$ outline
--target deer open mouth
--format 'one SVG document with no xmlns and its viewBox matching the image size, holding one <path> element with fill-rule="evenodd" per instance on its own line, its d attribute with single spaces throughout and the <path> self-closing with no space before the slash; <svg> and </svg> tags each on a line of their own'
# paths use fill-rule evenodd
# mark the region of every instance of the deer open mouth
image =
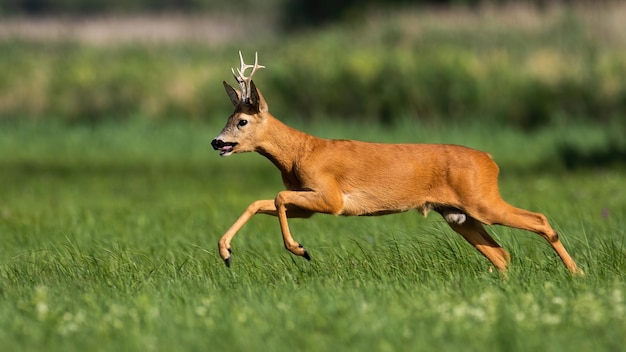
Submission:
<svg viewBox="0 0 626 352">
<path fill-rule="evenodd" d="M 226 156 L 230 155 L 233 151 L 234 147 L 239 143 L 233 142 L 225 142 L 221 140 L 213 140 L 211 144 L 214 149 L 220 151 L 220 156 Z"/>
<path fill-rule="evenodd" d="M 237 144 L 238 143 L 234 143 L 227 142 L 224 146 L 219 149 L 220 151 L 220 156 L 226 156 L 231 154 L 234 148 Z"/>
</svg>

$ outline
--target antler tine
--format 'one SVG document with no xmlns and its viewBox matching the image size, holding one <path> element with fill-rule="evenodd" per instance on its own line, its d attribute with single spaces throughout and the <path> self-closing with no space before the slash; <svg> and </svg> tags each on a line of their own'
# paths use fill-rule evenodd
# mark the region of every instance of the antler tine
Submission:
<svg viewBox="0 0 626 352">
<path fill-rule="evenodd" d="M 249 78 L 251 79 L 253 75 L 256 71 L 256 70 L 261 69 L 266 67 L 258 64 L 258 52 L 255 52 L 255 61 L 252 72 L 251 73 Z"/>
<path fill-rule="evenodd" d="M 239 51 L 240 61 L 240 68 L 237 69 L 237 73 L 235 73 L 235 69 L 231 67 L 231 70 L 236 80 L 240 83 L 244 81 L 245 77 L 243 73 L 246 70 L 247 66 L 244 62 L 241 51 Z"/>
<path fill-rule="evenodd" d="M 258 64 L 258 52 L 255 52 L 255 61 L 254 65 L 245 64 L 241 51 L 239 51 L 240 61 L 240 68 L 237 69 L 231 68 L 231 72 L 238 83 L 240 87 L 241 93 L 241 97 L 242 101 L 247 101 L 250 97 L 250 84 L 252 77 L 257 70 L 266 67 Z M 252 68 L 251 74 L 247 77 L 245 76 L 245 72 L 248 68 Z"/>
</svg>

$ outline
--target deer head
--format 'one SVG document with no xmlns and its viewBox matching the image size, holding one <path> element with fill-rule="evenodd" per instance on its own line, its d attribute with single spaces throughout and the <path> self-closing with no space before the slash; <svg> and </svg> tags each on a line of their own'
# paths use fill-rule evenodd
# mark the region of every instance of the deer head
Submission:
<svg viewBox="0 0 626 352">
<path fill-rule="evenodd" d="M 225 126 L 221 132 L 211 143 L 213 148 L 220 151 L 220 156 L 228 156 L 234 153 L 249 152 L 254 150 L 262 132 L 268 110 L 267 104 L 261 94 L 252 81 L 252 77 L 257 70 L 265 67 L 258 64 L 258 54 L 255 52 L 255 61 L 254 65 L 249 65 L 245 64 L 240 50 L 239 52 L 241 64 L 239 70 L 231 69 L 240 89 L 237 90 L 224 81 L 223 83 L 227 94 L 235 108 L 233 114 L 229 117 Z M 245 71 L 252 67 L 251 73 L 246 78 Z"/>
</svg>

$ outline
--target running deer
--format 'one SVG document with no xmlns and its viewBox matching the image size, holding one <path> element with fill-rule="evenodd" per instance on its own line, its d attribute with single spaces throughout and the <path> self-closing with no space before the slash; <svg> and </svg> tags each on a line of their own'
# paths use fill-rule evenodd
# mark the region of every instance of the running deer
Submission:
<svg viewBox="0 0 626 352">
<path fill-rule="evenodd" d="M 498 167 L 489 154 L 462 146 L 437 144 L 386 144 L 347 140 L 333 140 L 318 138 L 287 126 L 270 114 L 267 103 L 251 79 L 260 66 L 256 54 L 254 65 L 245 64 L 240 51 L 241 68 L 231 71 L 241 89 L 237 90 L 224 81 L 224 87 L 235 109 L 220 134 L 210 144 L 223 157 L 238 153 L 256 152 L 267 158 L 280 170 L 286 190 L 280 191 L 274 199 L 253 201 L 218 242 L 219 254 L 228 267 L 231 263 L 231 241 L 240 228 L 255 214 L 268 214 L 278 217 L 284 245 L 292 253 L 310 260 L 310 256 L 306 249 L 292 238 L 288 224 L 288 218 L 307 218 L 316 213 L 322 213 L 347 216 L 375 216 L 403 212 L 414 209 L 425 216 L 432 210 L 441 214 L 450 227 L 462 236 L 491 262 L 500 272 L 505 272 L 511 256 L 488 233 L 483 226 L 495 224 L 531 231 L 546 239 L 571 273 L 583 275 L 564 247 L 544 215 L 513 207 L 502 199 L 498 190 Z M 252 69 L 249 76 L 245 76 L 246 69 Z"/>
</svg>

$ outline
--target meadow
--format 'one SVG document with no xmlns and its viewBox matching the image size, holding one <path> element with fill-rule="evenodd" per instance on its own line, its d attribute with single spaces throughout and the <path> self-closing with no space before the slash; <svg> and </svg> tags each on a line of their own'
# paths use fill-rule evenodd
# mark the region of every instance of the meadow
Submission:
<svg viewBox="0 0 626 352">
<path fill-rule="evenodd" d="M 623 7 L 561 8 L 534 11 L 523 8 L 379 12 L 362 19 L 296 33 L 269 33 L 275 29 L 226 28 L 220 42 L 205 42 L 194 34 L 172 41 L 93 41 L 82 36 L 63 38 L 14 36 L 0 25 L 0 314 L 0 349 L 10 351 L 202 351 L 211 350 L 326 351 L 330 350 L 545 351 L 618 351 L 626 344 L 626 195 L 626 125 L 626 46 Z M 217 240 L 253 200 L 272 198 L 283 186 L 273 164 L 255 154 L 220 158 L 210 145 L 232 110 L 220 81 L 231 79 L 229 68 L 236 65 L 239 48 L 249 58 L 255 50 L 268 68 L 254 77 L 276 117 L 297 128 L 324 138 L 347 138 L 384 142 L 460 144 L 490 152 L 501 167 L 500 188 L 503 197 L 514 205 L 545 214 L 586 276 L 573 278 L 544 240 L 532 233 L 496 226 L 487 229 L 513 256 L 507 277 L 490 271 L 488 261 L 448 227 L 436 213 L 425 218 L 415 212 L 378 217 L 347 218 L 321 215 L 289 222 L 294 238 L 305 245 L 313 260 L 309 262 L 284 250 L 277 219 L 263 215 L 253 218 L 234 239 L 232 268 L 227 269 L 217 253 Z"/>
<path fill-rule="evenodd" d="M 295 238 L 306 245 L 314 259 L 310 262 L 295 257 L 283 249 L 277 219 L 258 215 L 235 237 L 232 269 L 227 269 L 217 254 L 216 241 L 252 200 L 272 197 L 281 188 L 280 177 L 271 164 L 258 155 L 240 155 L 223 159 L 210 149 L 209 142 L 222 125 L 187 121 L 153 122 L 143 120 L 94 126 L 70 126 L 59 124 L 4 123 L 0 132 L 0 230 L 2 234 L 0 272 L 0 340 L 4 349 L 21 351 L 136 350 L 178 351 L 227 349 L 236 350 L 417 350 L 619 350 L 625 342 L 626 199 L 623 195 L 626 173 L 618 167 L 541 171 L 543 162 L 533 162 L 536 152 L 514 142 L 529 137 L 513 130 L 499 130 L 495 141 L 489 141 L 467 127 L 447 129 L 418 128 L 414 131 L 354 128 L 316 124 L 300 127 L 321 136 L 388 140 L 458 142 L 490 151 L 501 164 L 501 192 L 514 205 L 546 213 L 572 255 L 587 273 L 584 278 L 572 277 L 546 243 L 535 234 L 495 226 L 489 230 L 513 256 L 507 279 L 489 271 L 488 262 L 433 213 L 426 219 L 414 212 L 382 217 L 345 218 L 322 215 L 290 222 Z M 550 135 L 535 138 L 554 141 L 559 130 Z"/>
</svg>

